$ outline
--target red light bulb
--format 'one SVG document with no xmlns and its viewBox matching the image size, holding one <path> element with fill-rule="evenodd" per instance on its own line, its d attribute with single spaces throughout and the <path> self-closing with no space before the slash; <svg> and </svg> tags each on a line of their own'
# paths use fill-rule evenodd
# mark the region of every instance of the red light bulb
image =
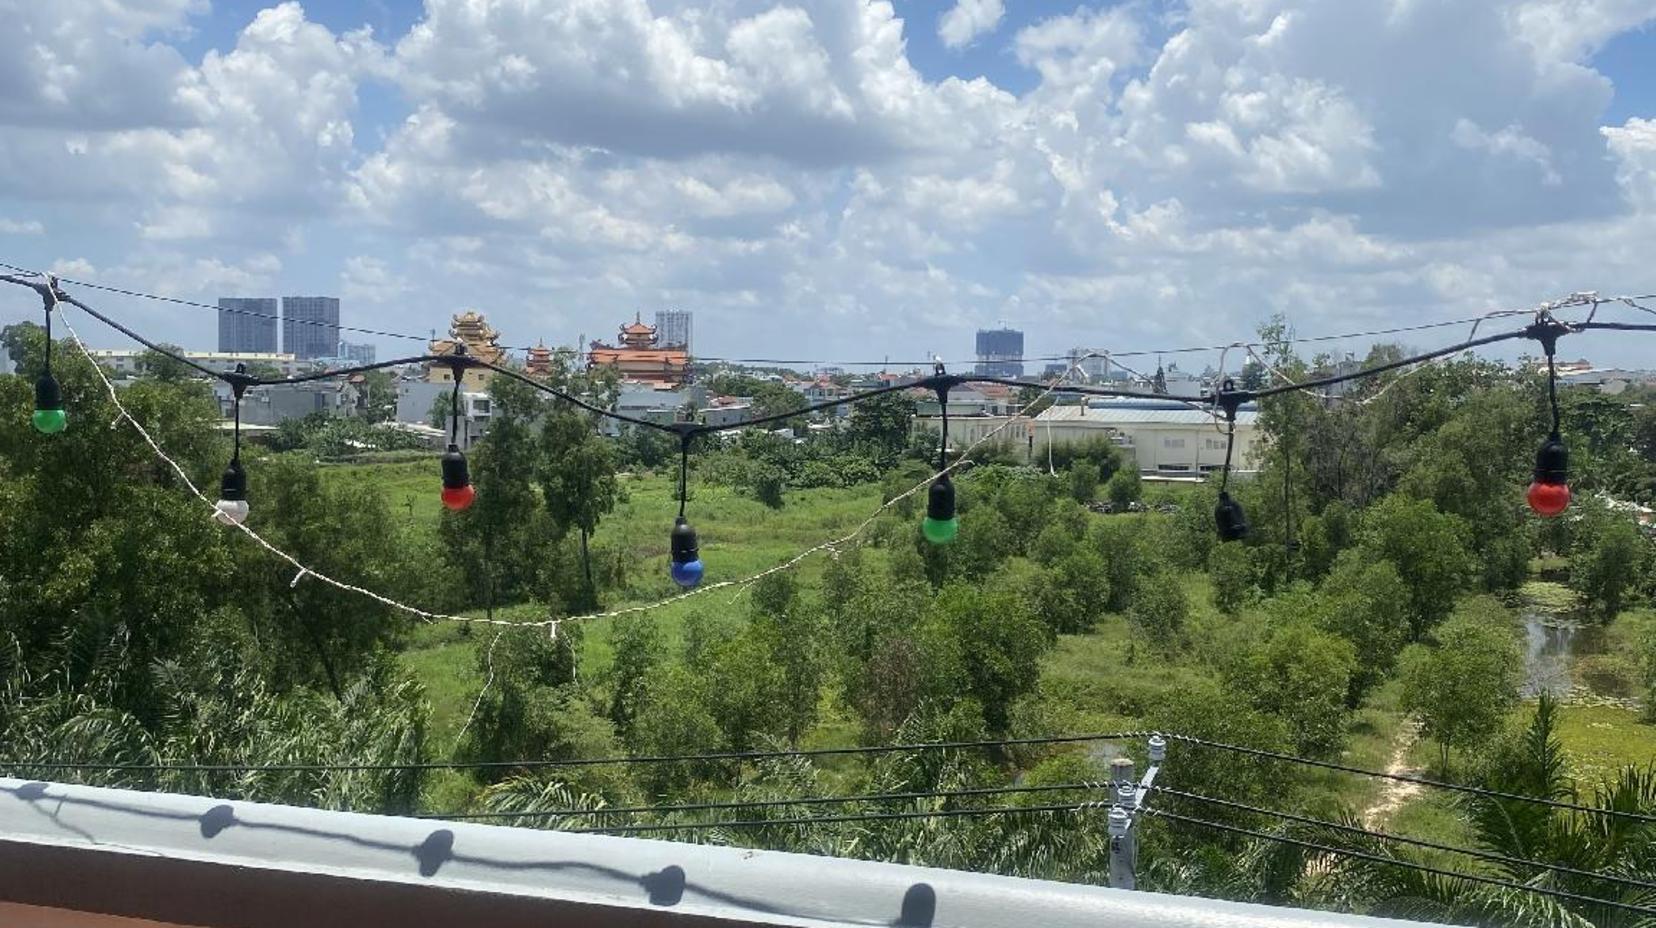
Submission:
<svg viewBox="0 0 1656 928">
<path fill-rule="evenodd" d="M 466 509 L 473 503 L 475 496 L 475 488 L 468 484 L 460 487 L 452 488 L 445 487 L 441 493 L 442 504 L 450 510 L 457 511 Z"/>
<path fill-rule="evenodd" d="M 1556 429 L 1538 451 L 1532 482 L 1526 493 L 1527 503 L 1536 514 L 1545 517 L 1556 517 L 1564 512 L 1570 501 L 1570 493 L 1567 483 L 1568 465 L 1568 452 Z"/>
<path fill-rule="evenodd" d="M 1570 492 L 1567 484 L 1536 481 L 1529 485 L 1526 495 L 1528 505 L 1536 514 L 1545 517 L 1556 517 L 1566 510 L 1570 501 Z"/>
</svg>

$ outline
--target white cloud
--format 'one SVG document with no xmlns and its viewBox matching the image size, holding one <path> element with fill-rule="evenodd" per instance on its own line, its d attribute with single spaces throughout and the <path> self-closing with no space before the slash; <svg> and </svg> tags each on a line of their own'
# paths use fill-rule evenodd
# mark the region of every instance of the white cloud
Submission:
<svg viewBox="0 0 1656 928">
<path fill-rule="evenodd" d="M 1302 331 L 1330 331 L 1512 305 L 1577 288 L 1652 288 L 1647 258 L 1656 236 L 1656 112 L 1601 127 L 1613 88 L 1588 66 L 1592 50 L 1649 17 L 1651 2 L 1627 0 L 1187 0 L 1166 14 L 1146 3 L 1082 9 L 1029 24 L 1003 41 L 1035 85 L 1017 96 L 984 78 L 929 80 L 912 64 L 904 38 L 931 27 L 957 48 L 1003 28 L 1003 3 L 956 3 L 939 22 L 903 22 L 888 0 L 428 0 L 421 23 L 386 47 L 364 32 L 333 33 L 287 1 L 241 23 L 233 47 L 187 62 L 174 46 L 206 5 L 195 0 L 144 0 L 107 12 L 101 0 L 66 0 L 20 13 L 27 53 L 0 63 L 0 188 L 16 248 L 97 258 L 82 274 L 198 298 L 288 285 L 340 289 L 357 324 L 424 332 L 460 305 L 481 305 L 514 344 L 608 333 L 618 319 L 668 303 L 697 310 L 701 345 L 722 353 L 963 354 L 974 326 L 1003 320 L 1028 327 L 1034 352 L 1105 339 L 1112 347 L 1234 341 L 1272 310 L 1291 312 Z M 362 129 L 357 100 L 370 80 L 399 91 L 407 117 L 384 132 Z M 133 308 L 167 335 L 178 314 Z"/>
<path fill-rule="evenodd" d="M 1002 0 L 956 0 L 956 4 L 940 17 L 938 28 L 939 39 L 949 48 L 960 48 L 995 30 L 1001 22 L 1005 12 Z"/>
</svg>

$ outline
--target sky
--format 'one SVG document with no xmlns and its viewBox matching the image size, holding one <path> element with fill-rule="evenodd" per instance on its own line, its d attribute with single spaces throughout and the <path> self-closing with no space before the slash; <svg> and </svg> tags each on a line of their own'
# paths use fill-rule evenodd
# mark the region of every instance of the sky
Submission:
<svg viewBox="0 0 1656 928">
<path fill-rule="evenodd" d="M 483 311 L 508 345 L 571 345 L 667 307 L 694 311 L 697 355 L 815 360 L 970 359 L 975 329 L 1006 325 L 1026 331 L 1026 355 L 1060 354 L 1077 345 L 1123 351 L 1238 342 L 1279 312 L 1304 336 L 1403 326 L 1534 305 L 1573 292 L 1656 294 L 1656 0 L 1198 0 L 1101 4 L 1031 0 L 346 0 L 270 3 L 241 0 L 0 0 L 11 49 L 0 61 L 0 261 L 126 288 L 210 302 L 221 296 L 340 295 L 346 324 L 426 336 L 463 308 Z M 193 349 L 215 347 L 213 312 L 86 291 L 78 293 L 143 332 Z M 1586 335 L 1560 352 L 1605 364 L 1656 367 L 1644 342 Z M 0 297 L 0 323 L 39 317 L 38 300 L 24 290 Z M 124 343 L 88 319 L 75 325 L 97 347 Z M 420 342 L 370 338 L 384 353 L 418 351 Z M 1445 330 L 1411 337 L 1423 349 L 1457 337 Z"/>
</svg>

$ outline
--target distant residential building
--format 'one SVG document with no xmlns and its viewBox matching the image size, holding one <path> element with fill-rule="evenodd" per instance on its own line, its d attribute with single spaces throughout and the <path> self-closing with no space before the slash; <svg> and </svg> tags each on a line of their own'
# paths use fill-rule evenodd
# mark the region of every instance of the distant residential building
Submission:
<svg viewBox="0 0 1656 928">
<path fill-rule="evenodd" d="M 0 374 L 9 374 L 13 372 L 13 365 L 6 347 L 0 343 Z"/>
<path fill-rule="evenodd" d="M 352 413 L 359 405 L 360 385 L 336 380 L 324 380 L 295 384 L 278 384 L 247 391 L 242 399 L 240 415 L 243 425 L 276 426 L 285 421 L 319 413 L 329 416 L 344 416 Z M 214 390 L 219 402 L 221 414 L 228 419 L 233 410 L 233 397 L 229 385 L 215 383 Z"/>
<path fill-rule="evenodd" d="M 303 360 L 334 356 L 339 340 L 340 302 L 337 297 L 282 297 L 282 334 L 284 350 Z"/>
<path fill-rule="evenodd" d="M 341 341 L 339 345 L 338 353 L 340 357 L 344 358 L 356 364 L 371 364 L 377 361 L 377 349 L 375 345 L 368 343 L 354 343 Z"/>
<path fill-rule="evenodd" d="M 656 312 L 657 346 L 663 348 L 677 348 L 692 353 L 692 312 L 685 310 L 665 310 Z"/>
<path fill-rule="evenodd" d="M 313 367 L 313 362 L 299 360 L 290 354 L 254 352 L 213 352 L 183 351 L 183 356 L 212 370 L 232 371 L 240 363 L 252 368 L 256 366 L 274 368 L 284 377 L 308 371 Z M 101 366 L 121 376 L 129 376 L 138 373 L 138 361 L 146 353 L 146 349 L 135 348 L 131 349 L 90 349 L 90 353 Z"/>
<path fill-rule="evenodd" d="M 619 334 L 619 344 L 614 346 L 595 341 L 590 344 L 587 366 L 589 370 L 601 367 L 612 367 L 618 370 L 622 380 L 665 385 L 679 385 L 689 381 L 689 355 L 684 349 L 662 347 L 659 343 L 656 328 L 642 323 L 635 315 L 635 322 L 621 326 Z"/>
<path fill-rule="evenodd" d="M 1592 387 L 1607 395 L 1618 395 L 1632 386 L 1649 386 L 1656 382 L 1656 374 L 1649 371 L 1620 369 L 1589 369 L 1565 373 L 1560 370 L 1559 381 L 1567 386 L 1581 386 Z"/>
<path fill-rule="evenodd" d="M 1152 392 L 1176 397 L 1191 398 L 1198 398 L 1209 392 L 1210 385 L 1200 377 L 1181 371 L 1175 363 L 1164 367 L 1159 365 L 1149 384 Z"/>
<path fill-rule="evenodd" d="M 429 380 L 406 380 L 397 382 L 396 422 L 418 425 L 435 426 L 431 415 L 437 400 L 441 398 L 447 411 L 452 398 L 453 382 L 452 377 L 446 384 Z M 460 418 L 457 443 L 463 450 L 469 448 L 486 435 L 492 414 L 492 401 L 487 392 L 470 390 L 463 387 L 460 396 Z M 450 417 L 446 412 L 441 426 L 445 444 L 451 427 Z"/>
<path fill-rule="evenodd" d="M 498 344 L 498 332 L 488 325 L 481 313 L 469 309 L 453 316 L 448 338 L 434 340 L 429 343 L 429 354 L 443 356 L 455 354 L 462 346 L 469 356 L 496 365 L 504 365 L 508 360 L 506 349 Z M 485 368 L 469 367 L 462 374 L 462 390 L 484 391 L 494 373 Z M 453 366 L 442 362 L 431 362 L 427 364 L 426 382 L 452 384 L 454 380 Z"/>
<path fill-rule="evenodd" d="M 977 373 L 984 376 L 1011 378 L 1021 377 L 1024 370 L 1022 360 L 1024 349 L 1024 336 L 1021 331 L 1010 329 L 979 330 L 976 335 Z"/>
<path fill-rule="evenodd" d="M 278 352 L 278 301 L 274 298 L 218 298 L 218 348 L 219 352 L 248 352 L 274 354 Z"/>
<path fill-rule="evenodd" d="M 680 420 L 687 408 L 699 409 L 707 403 L 707 390 L 701 386 L 634 382 L 622 382 L 612 408 L 614 412 L 634 418 L 664 424 Z M 600 424 L 599 428 L 609 435 L 620 434 L 623 424 L 605 417 Z"/>
</svg>

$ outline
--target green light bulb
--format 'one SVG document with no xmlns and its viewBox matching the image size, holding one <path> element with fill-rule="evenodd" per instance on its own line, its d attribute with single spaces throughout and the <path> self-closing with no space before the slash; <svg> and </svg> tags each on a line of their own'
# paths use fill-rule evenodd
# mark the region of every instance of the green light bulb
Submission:
<svg viewBox="0 0 1656 928">
<path fill-rule="evenodd" d="M 925 538 L 932 543 L 940 545 L 949 543 L 956 538 L 959 528 L 958 518 L 952 518 L 940 520 L 928 517 L 922 521 L 922 532 Z"/>
<path fill-rule="evenodd" d="M 36 409 L 32 415 L 32 422 L 35 429 L 43 434 L 55 434 L 61 432 L 66 428 L 67 418 L 65 410 L 59 409 Z"/>
</svg>

